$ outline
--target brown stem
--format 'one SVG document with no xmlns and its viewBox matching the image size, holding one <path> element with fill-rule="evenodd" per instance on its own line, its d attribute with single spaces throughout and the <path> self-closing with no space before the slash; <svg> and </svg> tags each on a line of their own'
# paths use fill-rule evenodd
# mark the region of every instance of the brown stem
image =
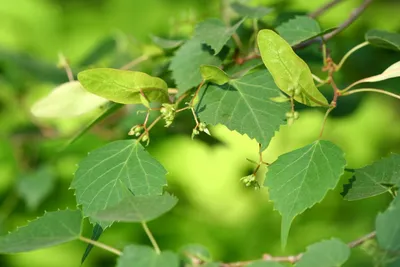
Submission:
<svg viewBox="0 0 400 267">
<path fill-rule="evenodd" d="M 372 239 L 376 237 L 376 231 L 374 231 L 364 236 L 360 237 L 360 238 L 349 243 L 348 244 L 349 247 L 352 248 L 356 247 L 362 244 L 367 241 L 367 240 Z"/>
<path fill-rule="evenodd" d="M 330 0 L 332 1 L 328 2 L 316 10 L 308 14 L 310 17 L 315 18 L 321 15 L 339 3 L 343 1 L 344 0 Z"/>
</svg>

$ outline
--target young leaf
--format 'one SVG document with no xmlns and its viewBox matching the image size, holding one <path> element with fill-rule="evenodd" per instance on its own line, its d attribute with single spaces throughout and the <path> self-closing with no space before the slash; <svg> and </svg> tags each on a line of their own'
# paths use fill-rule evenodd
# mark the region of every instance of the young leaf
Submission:
<svg viewBox="0 0 400 267">
<path fill-rule="evenodd" d="M 345 163 L 344 154 L 339 147 L 328 141 L 318 140 L 311 144 L 283 155 L 278 158 L 274 163 L 269 166 L 265 181 L 265 185 L 269 188 L 270 199 L 274 202 L 275 209 L 279 211 L 282 216 L 282 221 L 281 236 L 283 247 L 286 243 L 291 223 L 295 217 L 322 200 L 329 189 L 334 189 L 344 171 Z"/>
<path fill-rule="evenodd" d="M 218 85 L 222 85 L 228 82 L 229 82 L 230 79 L 228 75 L 222 70 L 215 66 L 209 65 L 202 65 L 200 68 L 200 70 L 203 80 L 208 81 L 214 83 Z"/>
<path fill-rule="evenodd" d="M 164 49 L 173 49 L 177 48 L 183 44 L 184 42 L 184 40 L 175 40 L 167 39 L 152 35 L 151 38 L 154 44 Z"/>
<path fill-rule="evenodd" d="M 200 65 L 220 65 L 221 61 L 216 57 L 212 56 L 210 50 L 207 46 L 203 45 L 196 39 L 192 39 L 188 41 L 177 50 L 174 56 L 171 61 L 170 68 L 172 72 L 172 76 L 176 83 L 179 90 L 178 95 L 180 95 L 199 84 L 202 80 L 200 69 Z"/>
<path fill-rule="evenodd" d="M 49 168 L 42 168 L 32 174 L 23 176 L 18 182 L 17 186 L 17 190 L 18 194 L 25 202 L 28 209 L 32 211 L 35 210 L 52 191 L 54 186 L 54 176 L 52 172 Z"/>
<path fill-rule="evenodd" d="M 338 239 L 333 239 L 329 240 L 326 240 L 312 245 L 308 247 L 306 252 L 303 255 L 300 260 L 295 266 L 298 267 L 335 267 L 342 266 L 348 259 L 350 255 L 350 248 L 344 243 Z"/>
<path fill-rule="evenodd" d="M 133 265 L 136 267 L 179 267 L 179 260 L 176 254 L 168 251 L 162 252 L 158 255 L 152 248 L 144 246 L 135 245 L 131 245 L 124 248 L 123 253 L 118 259 L 116 267 L 132 267 Z"/>
<path fill-rule="evenodd" d="M 210 85 L 200 94 L 200 101 L 197 107 L 197 111 L 202 121 L 213 125 L 222 124 L 242 134 L 246 134 L 251 138 L 255 138 L 258 142 L 262 144 L 263 149 L 266 148 L 275 133 L 284 122 L 285 118 L 285 114 L 289 107 L 289 103 L 276 103 L 270 99 L 277 96 L 281 93 L 276 86 L 270 74 L 266 70 L 256 71 L 238 79 L 232 80 L 229 83 L 222 86 Z"/>
<path fill-rule="evenodd" d="M 91 235 L 91 240 L 96 241 L 98 240 L 103 232 L 103 229 L 100 224 L 96 224 L 93 229 L 92 236 Z M 93 244 L 88 244 L 82 257 L 81 262 L 81 266 L 85 261 L 86 259 L 89 255 L 94 246 Z"/>
<path fill-rule="evenodd" d="M 62 84 L 51 91 L 50 94 L 41 99 L 34 104 L 31 109 L 31 113 L 36 117 L 51 118 L 65 118 L 79 116 L 95 109 L 105 104 L 108 100 L 86 91 L 78 81 L 73 81 Z"/>
<path fill-rule="evenodd" d="M 345 199 L 350 201 L 362 199 L 371 197 L 390 191 L 392 187 L 396 186 L 400 188 L 400 155 L 396 154 L 392 154 L 390 157 L 382 159 L 372 164 L 359 169 L 356 169 L 354 174 L 356 179 L 351 185 L 350 191 L 346 194 Z"/>
<path fill-rule="evenodd" d="M 285 266 L 277 262 L 273 262 L 261 261 L 262 260 L 251 263 L 245 266 L 248 267 L 283 267 Z"/>
<path fill-rule="evenodd" d="M 87 91 L 118 103 L 127 104 L 136 104 L 141 103 L 140 90 L 144 93 L 149 100 L 155 102 L 168 102 L 168 86 L 162 79 L 148 75 L 148 74 L 140 72 L 120 70 L 107 68 L 99 68 L 97 69 L 91 69 L 83 71 L 78 74 L 78 78 L 82 85 Z"/>
<path fill-rule="evenodd" d="M 221 19 L 212 18 L 199 23 L 196 27 L 194 35 L 194 39 L 195 39 L 210 46 L 214 51 L 214 55 L 218 54 L 222 49 L 223 47 L 243 22 L 245 20 L 242 20 L 230 27 L 227 27 Z"/>
<path fill-rule="evenodd" d="M 295 100 L 306 105 L 313 106 L 329 105 L 326 99 L 315 86 L 311 72 L 307 64 L 298 56 L 295 53 L 289 44 L 277 34 L 271 30 L 261 30 L 258 34 L 258 44 L 263 62 L 272 75 L 277 86 L 284 92 L 290 96 L 294 95 Z"/>
<path fill-rule="evenodd" d="M 231 4 L 232 9 L 238 14 L 244 17 L 247 17 L 253 19 L 260 19 L 271 13 L 274 9 L 272 8 L 267 8 L 262 6 L 256 7 L 252 7 L 244 5 L 238 2 L 234 2 L 236 3 Z"/>
<path fill-rule="evenodd" d="M 91 216 L 96 219 L 102 221 L 109 221 L 134 222 L 144 222 L 153 220 L 159 217 L 173 208 L 177 204 L 178 200 L 177 198 L 167 193 L 163 195 L 137 196 L 132 195 L 132 194 L 121 200 L 118 204 L 109 207 L 104 210 L 102 210 Z"/>
<path fill-rule="evenodd" d="M 365 78 L 357 81 L 352 84 L 345 89 L 346 90 L 351 88 L 358 84 L 365 83 L 379 82 L 382 81 L 393 78 L 400 77 L 400 61 L 399 61 L 395 63 L 394 63 L 383 72 L 381 74 Z"/>
<path fill-rule="evenodd" d="M 398 195 L 392 202 L 389 207 L 385 212 L 378 214 L 376 221 L 376 231 L 378 243 L 381 248 L 385 250 L 392 251 L 400 251 L 400 217 L 400 195 Z"/>
<path fill-rule="evenodd" d="M 283 23 L 276 28 L 276 30 L 291 46 L 295 45 L 319 35 L 321 33 L 321 29 L 317 21 L 308 16 L 296 16 L 295 18 Z"/>
<path fill-rule="evenodd" d="M 31 222 L 26 226 L 19 228 L 5 236 L 0 237 L 0 253 L 3 254 L 25 252 L 62 244 L 79 238 L 81 231 L 82 218 L 81 211 L 63 210 L 65 211 L 59 211 L 46 213 L 41 217 Z"/>
<path fill-rule="evenodd" d="M 83 207 L 83 215 L 88 216 L 105 209 L 113 206 L 120 202 L 126 195 L 127 187 L 135 196 L 140 196 L 161 195 L 166 182 L 165 176 L 166 171 L 159 162 L 158 162 L 145 151 L 143 147 L 134 140 L 123 140 L 110 143 L 92 152 L 84 159 L 79 163 L 79 167 L 72 182 L 71 188 L 75 188 L 77 203 Z"/>
<path fill-rule="evenodd" d="M 365 38 L 371 45 L 386 49 L 394 50 L 396 51 L 400 51 L 400 34 L 374 29 L 375 30 L 371 30 L 366 33 Z"/>
</svg>

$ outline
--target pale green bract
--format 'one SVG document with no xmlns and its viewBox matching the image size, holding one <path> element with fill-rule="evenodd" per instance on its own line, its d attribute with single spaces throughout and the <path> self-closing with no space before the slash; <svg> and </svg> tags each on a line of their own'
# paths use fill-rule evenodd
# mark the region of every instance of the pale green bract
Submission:
<svg viewBox="0 0 400 267">
<path fill-rule="evenodd" d="M 11 253 L 27 252 L 30 251 L 49 247 L 61 244 L 78 239 L 81 235 L 82 215 L 80 210 L 60 210 L 58 211 L 45 213 L 42 217 L 38 218 L 27 225 L 16 230 L 4 236 L 0 237 L 0 253 L 4 254 Z"/>
<path fill-rule="evenodd" d="M 284 39 L 292 46 L 314 37 L 321 33 L 321 29 L 317 21 L 308 16 L 296 16 L 295 18 L 288 21 L 279 25 L 276 30 L 281 36 Z"/>
<path fill-rule="evenodd" d="M 154 249 L 146 246 L 131 245 L 124 248 L 122 255 L 118 258 L 116 267 L 175 267 L 179 267 L 179 261 L 178 257 L 175 253 L 167 251 L 160 253 L 162 254 L 157 254 Z"/>
<path fill-rule="evenodd" d="M 329 189 L 334 189 L 344 171 L 346 163 L 343 153 L 339 147 L 328 141 L 318 140 L 311 144 L 283 155 L 269 166 L 265 181 L 265 185 L 269 190 L 269 197 L 274 203 L 274 208 L 279 211 L 282 216 L 282 224 L 281 233 L 282 245 L 285 246 L 287 241 L 289 230 L 292 222 L 295 217 L 322 200 Z"/>
<path fill-rule="evenodd" d="M 272 75 L 277 86 L 285 93 L 290 96 L 294 96 L 294 99 L 299 102 L 309 106 L 328 106 L 328 102 L 314 84 L 311 72 L 307 64 L 295 53 L 290 45 L 280 36 L 271 30 L 261 30 L 258 34 L 258 44 L 261 56 L 264 63 L 267 68 Z"/>
<path fill-rule="evenodd" d="M 376 222 L 376 233 L 379 246 L 383 249 L 389 251 L 396 252 L 400 251 L 400 217 L 400 195 L 398 195 L 392 202 L 386 211 L 377 215 Z"/>
<path fill-rule="evenodd" d="M 121 70 L 108 68 L 100 68 L 96 69 L 91 69 L 83 71 L 78 74 L 78 78 L 82 85 L 87 91 L 117 103 L 128 104 L 137 104 L 142 103 L 141 97 L 141 91 L 150 102 L 159 102 L 163 103 L 168 101 L 168 87 L 165 81 L 157 77 L 153 77 L 147 74 L 142 72 Z"/>
<path fill-rule="evenodd" d="M 209 65 L 202 65 L 200 68 L 200 70 L 203 80 L 206 81 L 214 83 L 218 85 L 222 85 L 228 82 L 229 82 L 230 79 L 228 75 L 222 70 L 215 66 Z"/>
</svg>

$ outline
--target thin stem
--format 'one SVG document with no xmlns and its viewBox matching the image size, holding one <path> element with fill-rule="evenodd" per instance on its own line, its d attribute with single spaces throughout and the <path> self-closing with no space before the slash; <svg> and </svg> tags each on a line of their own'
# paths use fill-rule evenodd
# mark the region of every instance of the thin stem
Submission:
<svg viewBox="0 0 400 267">
<path fill-rule="evenodd" d="M 152 244 L 154 248 L 156 253 L 159 254 L 161 254 L 161 251 L 153 235 L 147 225 L 146 222 L 142 221 L 144 222 L 141 223 L 143 228 Z"/>
<path fill-rule="evenodd" d="M 147 55 L 143 55 L 139 57 L 126 64 L 119 69 L 123 70 L 127 70 L 130 69 L 139 64 L 149 59 L 150 57 Z"/>
<path fill-rule="evenodd" d="M 319 137 L 319 139 L 322 138 L 322 137 L 325 127 L 327 120 L 328 117 L 330 113 L 334 108 L 335 107 L 330 107 L 326 112 L 324 117 L 320 132 Z"/>
<path fill-rule="evenodd" d="M 362 244 L 368 240 L 375 238 L 376 234 L 376 231 L 374 231 L 370 233 L 364 236 L 363 236 L 360 238 L 349 243 L 348 244 L 349 247 L 352 248 L 356 247 Z"/>
<path fill-rule="evenodd" d="M 381 89 L 369 88 L 360 88 L 362 89 L 357 89 L 345 92 L 346 93 L 342 93 L 342 96 L 345 96 L 357 93 L 364 92 L 373 92 L 387 95 L 397 99 L 400 99 L 400 95 L 397 95 L 393 93 Z"/>
<path fill-rule="evenodd" d="M 316 103 L 324 107 L 330 107 L 330 106 L 324 103 L 323 103 L 320 101 L 316 99 L 305 91 L 302 92 L 311 100 L 315 103 Z"/>
<path fill-rule="evenodd" d="M 323 42 L 322 45 L 323 62 L 324 67 L 327 63 L 327 48 L 325 42 Z"/>
<path fill-rule="evenodd" d="M 175 95 L 178 93 L 178 89 L 174 88 L 168 88 L 168 94 Z"/>
<path fill-rule="evenodd" d="M 205 80 L 203 80 L 198 87 L 193 97 L 190 102 L 189 106 L 193 106 L 194 101 L 200 91 L 200 90 L 205 83 Z"/>
<path fill-rule="evenodd" d="M 68 62 L 68 61 L 65 56 L 61 53 L 60 52 L 59 57 L 60 65 L 65 69 L 68 79 L 70 82 L 74 81 L 74 76 L 71 68 Z"/>
<path fill-rule="evenodd" d="M 79 239 L 80 240 L 84 242 L 95 246 L 108 251 L 119 256 L 123 255 L 121 251 L 117 249 L 100 242 L 92 240 L 82 236 L 80 236 Z"/>
<path fill-rule="evenodd" d="M 196 126 L 195 128 L 196 130 L 199 125 L 199 122 L 197 118 L 197 116 L 195 112 L 193 107 L 189 108 L 191 109 L 194 119 L 196 123 Z"/>
<path fill-rule="evenodd" d="M 315 18 L 321 15 L 339 3 L 343 1 L 344 0 L 331 0 L 331 1 L 325 4 L 318 9 L 313 12 L 309 13 L 308 15 L 313 18 Z"/>
<path fill-rule="evenodd" d="M 317 75 L 313 74 L 312 75 L 313 79 L 318 82 L 320 83 L 324 83 L 325 81 L 318 77 Z"/>
<path fill-rule="evenodd" d="M 366 41 L 354 47 L 345 54 L 339 63 L 336 68 L 336 71 L 340 70 L 343 65 L 349 56 L 358 50 L 370 44 Z"/>
<path fill-rule="evenodd" d="M 149 134 L 149 132 L 158 122 L 162 117 L 162 115 L 159 116 L 151 123 L 149 127 L 147 127 L 147 131 L 143 132 L 141 136 L 137 139 L 137 142 L 139 142 L 143 137 L 146 133 Z"/>
</svg>

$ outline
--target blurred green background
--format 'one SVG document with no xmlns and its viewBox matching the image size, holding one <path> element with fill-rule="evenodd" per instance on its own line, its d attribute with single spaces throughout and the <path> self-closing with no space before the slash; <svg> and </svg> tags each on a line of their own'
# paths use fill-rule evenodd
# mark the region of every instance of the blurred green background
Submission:
<svg viewBox="0 0 400 267">
<path fill-rule="evenodd" d="M 62 53 L 69 59 L 72 69 L 76 72 L 88 65 L 119 67 L 139 56 L 149 47 L 151 34 L 167 37 L 189 37 L 195 23 L 209 17 L 219 16 L 220 4 L 217 0 L 35 0 L 0 0 L 0 232 L 4 234 L 48 211 L 76 206 L 73 191 L 68 189 L 78 162 L 90 151 L 112 140 L 127 138 L 128 129 L 140 121 L 136 114 L 137 107 L 128 107 L 97 126 L 66 150 L 59 152 L 70 137 L 96 116 L 96 112 L 75 119 L 53 120 L 42 120 L 32 117 L 29 110 L 33 103 L 67 78 L 63 70 L 57 68 L 58 53 Z M 333 236 L 348 242 L 373 230 L 376 213 L 386 208 L 391 196 L 386 195 L 355 202 L 345 202 L 341 196 L 342 186 L 351 176 L 345 175 L 336 189 L 328 194 L 324 201 L 295 219 L 286 250 L 282 252 L 280 242 L 280 216 L 273 209 L 265 189 L 255 191 L 244 186 L 239 180 L 255 167 L 245 158 L 257 160 L 257 144 L 246 137 L 221 127 L 211 128 L 213 139 L 202 136 L 194 140 L 189 137 L 193 123 L 190 117 L 182 114 L 175 126 L 167 130 L 161 126 L 155 129 L 149 150 L 168 170 L 169 191 L 174 193 L 180 200 L 178 206 L 170 213 L 149 224 L 162 249 L 175 251 L 187 243 L 199 243 L 209 248 L 215 259 L 226 261 L 246 260 L 260 258 L 263 253 L 282 255 L 302 252 L 307 245 Z M 328 121 L 323 138 L 333 141 L 345 151 L 349 169 L 360 167 L 391 153 L 400 151 L 400 101 L 371 93 L 342 99 Z M 337 60 L 351 47 L 363 41 L 365 31 L 373 27 L 400 33 L 400 3 L 396 0 L 376 0 L 362 17 L 329 43 L 333 58 Z M 299 120 L 289 127 L 283 126 L 263 155 L 265 161 L 272 162 L 281 154 L 310 143 L 317 138 L 324 111 L 302 109 Z M 86 244 L 76 242 L 34 252 L 0 257 L 0 267 L 65 267 L 78 266 Z M 364 76 L 380 73 L 391 64 L 400 60 L 399 53 L 367 47 L 354 54 L 337 78 L 340 88 Z M 100 241 L 120 249 L 130 243 L 150 244 L 139 225 L 116 224 L 102 235 Z M 272 21 L 280 10 L 296 12 L 310 12 L 323 4 L 326 0 L 240 1 L 256 5 L 275 6 L 277 11 L 265 20 Z M 361 1 L 347 0 L 319 18 L 324 29 L 339 25 Z M 51 192 L 39 206 L 21 199 L 20 183 L 27 177 L 41 181 L 30 185 L 35 190 L 52 188 Z M 115 266 L 115 256 L 95 248 L 84 266 Z M 344 266 L 373 266 L 371 256 L 362 248 L 353 249 L 351 260 Z M 399 79 L 381 83 L 377 87 L 400 93 Z M 320 60 L 311 59 L 309 51 L 301 51 L 315 73 L 320 71 Z M 155 74 L 158 70 L 151 64 L 145 63 L 136 68 Z M 88 223 L 84 235 L 91 236 L 91 229 Z"/>
</svg>

